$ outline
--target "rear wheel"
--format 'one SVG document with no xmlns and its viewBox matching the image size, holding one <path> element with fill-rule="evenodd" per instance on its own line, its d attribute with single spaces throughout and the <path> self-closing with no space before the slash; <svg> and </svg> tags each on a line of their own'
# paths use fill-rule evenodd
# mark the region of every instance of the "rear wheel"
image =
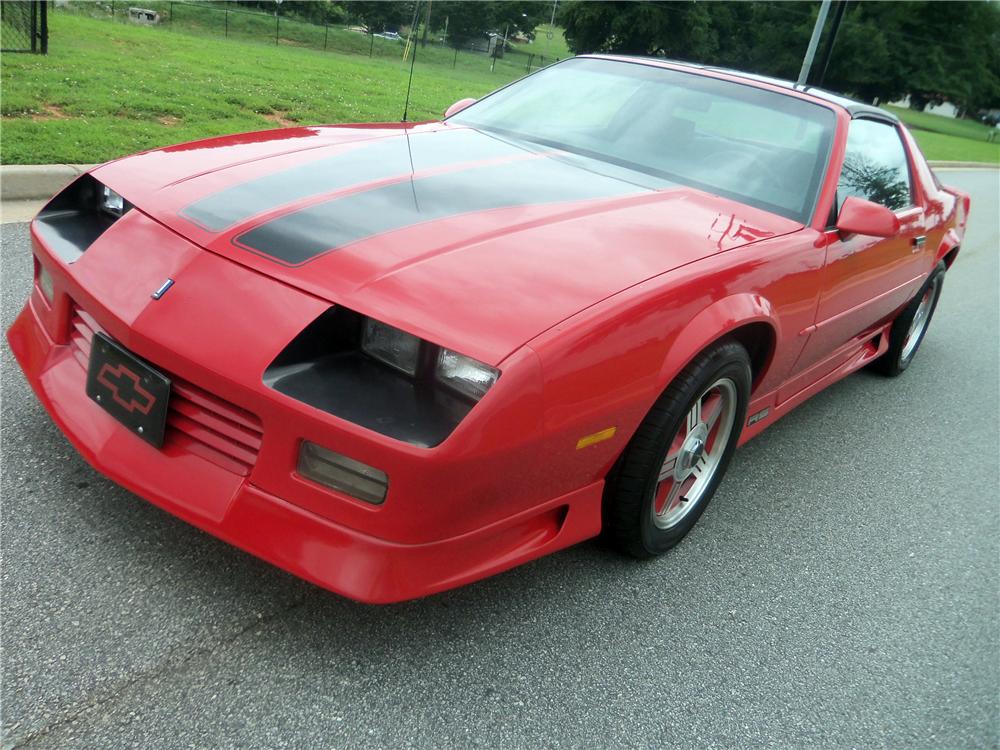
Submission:
<svg viewBox="0 0 1000 750">
<path fill-rule="evenodd" d="M 703 353 L 684 370 L 662 395 L 646 417 L 629 443 L 609 483 L 605 498 L 604 533 L 617 548 L 641 558 L 655 556 L 676 545 L 695 524 L 719 485 L 734 451 L 745 419 L 751 376 L 749 357 L 743 347 L 734 342 L 724 342 Z"/>
<path fill-rule="evenodd" d="M 877 371 L 889 377 L 897 376 L 907 369 L 912 361 L 925 335 L 939 299 L 947 266 L 942 262 L 936 267 L 918 293 L 902 311 L 891 326 L 888 351 L 871 366 Z"/>
</svg>

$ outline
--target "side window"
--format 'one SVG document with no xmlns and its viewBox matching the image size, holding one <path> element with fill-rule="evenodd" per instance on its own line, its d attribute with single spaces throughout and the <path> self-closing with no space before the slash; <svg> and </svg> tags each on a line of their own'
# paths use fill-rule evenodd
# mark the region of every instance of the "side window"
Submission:
<svg viewBox="0 0 1000 750">
<path fill-rule="evenodd" d="M 854 196 L 884 205 L 894 211 L 912 205 L 912 197 L 909 172 L 905 150 L 896 128 L 888 124 L 872 120 L 858 119 L 850 123 L 843 167 L 838 184 L 838 206 L 849 196 Z"/>
</svg>

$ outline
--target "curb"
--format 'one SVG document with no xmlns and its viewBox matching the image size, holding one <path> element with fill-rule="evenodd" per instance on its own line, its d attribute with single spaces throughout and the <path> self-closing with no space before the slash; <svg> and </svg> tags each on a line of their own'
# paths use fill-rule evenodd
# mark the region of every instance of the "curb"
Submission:
<svg viewBox="0 0 1000 750">
<path fill-rule="evenodd" d="M 11 201 L 49 198 L 82 173 L 96 165 L 81 165 L 57 164 L 55 165 L 8 165 L 0 166 L 0 200 Z"/>
<path fill-rule="evenodd" d="M 992 170 L 1000 169 L 1000 163 L 977 162 L 961 161 L 930 161 L 929 159 L 928 164 L 935 169 L 994 169 Z"/>
<path fill-rule="evenodd" d="M 46 199 L 53 195 L 79 175 L 98 165 L 89 164 L 57 164 L 53 165 L 8 165 L 0 166 L 0 200 L 9 201 Z M 962 161 L 928 161 L 929 165 L 935 169 L 962 169 L 993 170 L 1000 169 L 1000 164 Z"/>
</svg>

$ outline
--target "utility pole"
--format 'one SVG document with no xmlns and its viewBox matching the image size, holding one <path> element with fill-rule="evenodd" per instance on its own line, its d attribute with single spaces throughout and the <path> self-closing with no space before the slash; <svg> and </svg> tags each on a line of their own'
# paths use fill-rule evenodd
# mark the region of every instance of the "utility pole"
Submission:
<svg viewBox="0 0 1000 750">
<path fill-rule="evenodd" d="M 798 86 L 805 86 L 812 66 L 816 51 L 825 23 L 831 2 L 831 0 L 822 0 L 818 15 L 800 71 L 797 82 Z"/>
<path fill-rule="evenodd" d="M 550 21 L 550 28 L 547 33 L 546 52 L 546 56 L 551 59 L 551 41 L 554 35 L 554 20 L 557 8 L 558 0 L 553 0 L 552 11 Z"/>
<path fill-rule="evenodd" d="M 821 64 L 819 76 L 814 76 L 814 82 L 816 86 L 823 86 L 832 56 L 834 46 L 849 0 L 837 0 L 837 4 L 833 16 L 831 29 L 829 30 L 823 52 L 821 56 Z"/>
<path fill-rule="evenodd" d="M 427 12 L 425 18 L 421 41 L 421 46 L 425 47 L 427 42 L 428 32 L 430 27 L 432 4 L 432 0 L 428 0 Z"/>
</svg>

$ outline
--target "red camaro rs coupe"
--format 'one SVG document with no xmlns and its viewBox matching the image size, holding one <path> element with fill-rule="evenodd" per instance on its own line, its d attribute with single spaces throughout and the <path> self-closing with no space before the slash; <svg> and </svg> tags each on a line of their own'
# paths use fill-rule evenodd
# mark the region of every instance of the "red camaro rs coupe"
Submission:
<svg viewBox="0 0 1000 750">
<path fill-rule="evenodd" d="M 364 602 L 396 602 L 459 586 L 603 533 L 616 547 L 641 558 L 663 553 L 690 531 L 721 481 L 735 449 L 823 387 L 866 365 L 895 376 L 911 365 L 963 236 L 970 199 L 938 182 L 906 129 L 890 113 L 825 92 L 731 71 L 631 58 L 586 55 L 556 64 L 483 98 L 456 103 L 439 123 L 301 127 L 222 137 L 150 151 L 97 167 L 53 198 L 31 224 L 36 281 L 29 301 L 7 335 L 31 386 L 61 429 L 93 467 L 172 514 L 323 587 Z"/>
</svg>

